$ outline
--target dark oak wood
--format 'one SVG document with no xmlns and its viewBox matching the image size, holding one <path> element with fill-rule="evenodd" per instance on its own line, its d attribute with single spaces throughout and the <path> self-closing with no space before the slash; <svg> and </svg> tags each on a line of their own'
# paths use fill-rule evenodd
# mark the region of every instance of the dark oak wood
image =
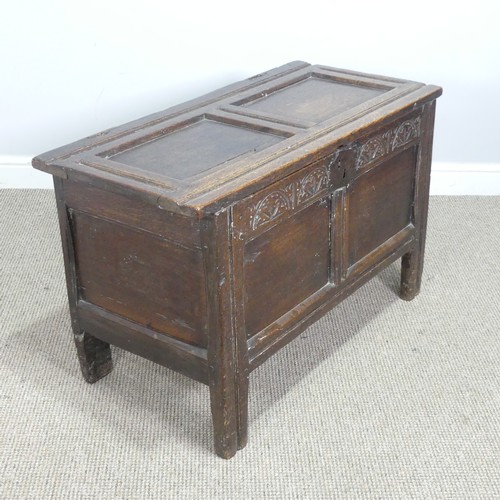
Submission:
<svg viewBox="0 0 500 500">
<path fill-rule="evenodd" d="M 85 332 L 90 331 L 105 343 L 109 343 L 129 351 L 188 376 L 207 385 L 209 385 L 207 353 L 206 349 L 198 347 L 177 340 L 171 336 L 159 333 L 80 299 L 78 302 L 77 315 L 79 323 Z M 87 357 L 87 362 L 96 364 L 94 359 Z M 86 366 L 82 368 L 85 377 Z"/>
<path fill-rule="evenodd" d="M 62 181 L 54 175 L 54 187 L 59 219 L 63 253 L 65 263 L 67 288 L 73 335 L 82 374 L 85 380 L 90 383 L 94 383 L 111 372 L 113 368 L 110 346 L 107 342 L 96 337 L 84 330 L 80 323 L 77 312 L 78 294 L 78 289 L 76 272 L 74 243 L 71 232 L 70 219 L 68 215 L 67 207 L 64 201 Z"/>
<path fill-rule="evenodd" d="M 74 231 L 79 298 L 158 332 L 168 332 L 172 337 L 197 346 L 206 347 L 207 339 L 205 281 L 201 250 L 178 246 L 156 235 L 80 212 L 72 211 L 71 215 Z"/>
<path fill-rule="evenodd" d="M 231 211 L 225 210 L 213 218 L 205 221 L 205 230 L 203 234 L 206 248 L 207 292 L 209 299 L 209 311 L 210 331 L 208 353 L 210 395 L 213 420 L 216 452 L 223 458 L 229 458 L 234 455 L 238 448 L 240 431 L 239 427 L 240 395 L 238 384 L 238 368 L 237 345 L 239 339 L 235 335 L 233 319 L 234 300 L 231 291 L 233 284 L 233 278 L 231 256 Z"/>
<path fill-rule="evenodd" d="M 410 148 L 391 158 L 357 178 L 348 188 L 349 206 L 347 215 L 348 225 L 348 233 L 347 238 L 350 243 L 348 251 L 348 265 L 352 266 L 406 226 L 413 223 L 412 216 L 412 206 L 408 202 L 413 196 L 416 157 L 414 149 Z"/>
<path fill-rule="evenodd" d="M 313 76 L 273 93 L 245 103 L 244 106 L 251 109 L 284 116 L 292 120 L 305 120 L 314 124 L 324 121 L 332 116 L 332 110 L 339 112 L 346 110 L 381 94 L 384 90 L 370 87 L 360 87 L 356 93 L 352 92 L 352 88 L 348 85 Z"/>
<path fill-rule="evenodd" d="M 304 209 L 248 242 L 244 250 L 244 273 L 243 280 L 245 303 L 244 307 L 246 331 L 248 337 L 253 336 L 328 283 L 330 263 L 328 242 L 330 226 L 329 215 L 330 211 L 326 198 Z"/>
<path fill-rule="evenodd" d="M 173 244 L 183 247 L 201 249 L 200 225 L 197 219 L 184 216 L 161 209 L 156 206 L 144 204 L 135 198 L 122 195 L 94 187 L 88 184 L 69 181 L 63 183 L 63 196 L 67 201 L 68 205 L 74 210 L 134 228 L 156 235 Z"/>
<path fill-rule="evenodd" d="M 221 120 L 203 118 L 190 125 L 146 143 L 116 154 L 112 157 L 125 164 L 138 167 L 153 172 L 164 173 L 170 177 L 181 180 L 186 179 L 202 173 L 222 163 L 251 152 L 260 150 L 280 141 L 283 137 L 255 130 L 226 124 Z M 192 148 L 195 143 L 197 148 Z M 202 157 L 204 162 L 199 162 Z"/>
<path fill-rule="evenodd" d="M 422 142 L 418 152 L 417 173 L 415 184 L 415 201 L 413 205 L 414 216 L 416 228 L 416 242 L 413 250 L 403 255 L 402 261 L 401 284 L 400 295 L 403 300 L 412 300 L 420 291 L 421 281 L 423 269 L 429 196 L 430 174 L 431 167 L 433 135 L 435 112 L 435 100 L 427 105 L 423 117 L 424 122 L 422 138 Z"/>
<path fill-rule="evenodd" d="M 410 301 L 420 289 L 424 255 L 435 104 L 441 88 L 404 80 L 312 65 L 296 61 L 180 105 L 33 158 L 33 166 L 54 175 L 73 334 L 84 379 L 93 383 L 112 369 L 110 343 L 209 385 L 215 448 L 220 457 L 229 458 L 248 443 L 248 382 L 251 371 L 395 259 L 402 258 L 401 297 Z"/>
</svg>

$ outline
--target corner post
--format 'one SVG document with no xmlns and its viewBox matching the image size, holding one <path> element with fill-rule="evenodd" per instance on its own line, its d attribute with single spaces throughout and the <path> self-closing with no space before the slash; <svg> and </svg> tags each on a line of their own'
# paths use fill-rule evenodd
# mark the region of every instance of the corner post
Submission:
<svg viewBox="0 0 500 500">
<path fill-rule="evenodd" d="M 203 249 L 205 260 L 209 320 L 208 345 L 209 384 L 214 433 L 215 452 L 223 458 L 229 459 L 246 444 L 248 377 L 246 371 L 240 365 L 238 351 L 240 347 L 235 322 L 233 257 L 232 236 L 232 213 L 229 208 L 203 220 Z"/>
<path fill-rule="evenodd" d="M 400 297 L 405 300 L 412 300 L 420 291 L 424 260 L 428 210 L 431 166 L 433 134 L 436 100 L 426 104 L 423 111 L 421 126 L 422 130 L 422 136 L 418 154 L 415 187 L 414 212 L 414 222 L 416 229 L 416 237 L 415 244 L 411 250 L 402 256 Z"/>
<path fill-rule="evenodd" d="M 111 372 L 113 368 L 110 348 L 109 344 L 91 335 L 80 328 L 77 312 L 78 290 L 76 268 L 76 257 L 68 211 L 64 199 L 64 188 L 62 179 L 55 176 L 53 178 L 63 251 L 68 298 L 74 340 L 82 374 L 87 383 L 94 383 Z"/>
</svg>

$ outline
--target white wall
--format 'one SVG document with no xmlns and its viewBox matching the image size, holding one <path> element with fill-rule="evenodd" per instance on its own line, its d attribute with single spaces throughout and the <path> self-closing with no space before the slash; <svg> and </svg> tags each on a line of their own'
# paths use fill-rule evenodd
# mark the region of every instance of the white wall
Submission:
<svg viewBox="0 0 500 500">
<path fill-rule="evenodd" d="M 493 0 L 443 2 L 424 0 L 418 2 L 380 1 L 341 2 L 312 0 L 305 2 L 276 2 L 257 0 L 246 3 L 225 0 L 198 2 L 135 0 L 38 1 L 18 0 L 3 5 L 0 34 L 0 185 L 8 185 L 13 174 L 23 184 L 20 166 L 28 157 L 106 128 L 183 101 L 220 86 L 295 59 L 416 80 L 444 86 L 444 94 L 438 102 L 434 159 L 445 170 L 459 169 L 479 176 L 484 163 L 500 194 L 500 153 L 498 145 L 500 106 L 500 37 L 497 25 L 500 18 L 500 2 Z"/>
</svg>

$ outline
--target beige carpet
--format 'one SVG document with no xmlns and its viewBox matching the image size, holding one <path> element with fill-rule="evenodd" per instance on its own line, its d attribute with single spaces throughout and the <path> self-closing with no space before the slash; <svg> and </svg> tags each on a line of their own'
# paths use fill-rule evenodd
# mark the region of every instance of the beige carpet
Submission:
<svg viewBox="0 0 500 500">
<path fill-rule="evenodd" d="M 114 348 L 115 371 L 96 385 L 87 385 L 81 377 L 71 337 L 54 200 L 52 191 L 0 190 L 0 498 L 119 499 L 238 499 L 405 499 L 409 498 L 500 499 L 500 198 L 432 198 L 425 275 L 421 296 L 407 304 L 395 295 L 400 269 L 396 263 L 365 286 L 252 374 L 250 400 L 250 437 L 248 446 L 228 462 L 213 455 L 208 388 L 135 356 Z"/>
</svg>

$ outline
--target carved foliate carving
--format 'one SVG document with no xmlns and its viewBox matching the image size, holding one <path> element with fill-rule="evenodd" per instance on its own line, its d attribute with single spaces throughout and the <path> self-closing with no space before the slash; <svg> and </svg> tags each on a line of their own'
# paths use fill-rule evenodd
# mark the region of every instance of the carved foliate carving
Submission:
<svg viewBox="0 0 500 500">
<path fill-rule="evenodd" d="M 389 153 L 405 145 L 419 137 L 420 133 L 420 116 L 406 121 L 394 128 L 379 135 L 372 137 L 362 144 L 359 150 L 356 163 L 357 168 L 363 167 Z"/>
<path fill-rule="evenodd" d="M 259 226 L 265 224 L 274 220 L 284 213 L 290 210 L 293 205 L 293 199 L 283 190 L 278 190 L 269 194 L 258 203 L 255 208 L 255 214 L 252 223 L 252 228 L 255 229 Z"/>
<path fill-rule="evenodd" d="M 269 193 L 252 208 L 253 215 L 250 229 L 255 230 L 261 226 L 271 222 L 288 212 L 293 211 L 296 207 L 309 201 L 327 189 L 329 184 L 329 168 L 322 166 L 314 169 L 301 178 Z"/>
<path fill-rule="evenodd" d="M 383 156 L 388 153 L 387 140 L 387 133 L 382 135 L 373 137 L 363 144 L 360 150 L 358 157 L 357 165 L 360 166 L 367 164 Z"/>
<path fill-rule="evenodd" d="M 318 167 L 313 170 L 301 180 L 300 180 L 298 188 L 298 204 L 306 201 L 314 196 L 323 189 L 328 187 L 329 178 L 327 169 L 324 167 Z"/>
<path fill-rule="evenodd" d="M 420 118 L 418 117 L 413 120 L 409 120 L 402 123 L 396 130 L 394 134 L 394 138 L 392 144 L 392 148 L 393 150 L 406 144 L 410 142 L 414 139 L 418 137 L 420 133 Z"/>
</svg>

